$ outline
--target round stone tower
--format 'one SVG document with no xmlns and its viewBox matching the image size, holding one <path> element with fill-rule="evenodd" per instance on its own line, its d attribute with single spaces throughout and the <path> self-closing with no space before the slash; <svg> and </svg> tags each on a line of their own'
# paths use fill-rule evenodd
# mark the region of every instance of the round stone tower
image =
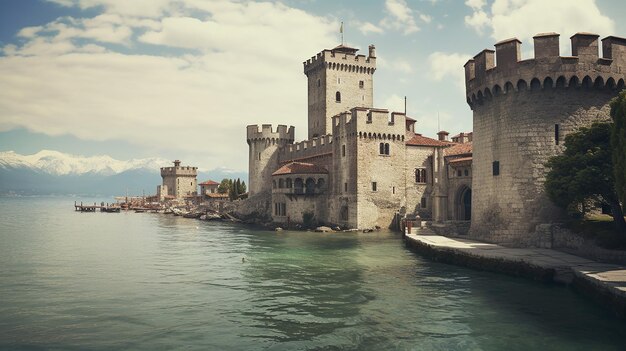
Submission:
<svg viewBox="0 0 626 351">
<path fill-rule="evenodd" d="M 249 175 L 248 186 L 249 196 L 265 191 L 271 191 L 271 175 L 278 167 L 278 152 L 280 148 L 288 144 L 292 144 L 294 140 L 294 126 L 288 128 L 284 125 L 278 125 L 276 131 L 272 131 L 272 126 L 268 124 L 263 124 L 260 131 L 258 125 L 251 125 L 247 126 L 247 142 L 249 146 Z"/>
<path fill-rule="evenodd" d="M 473 166 L 471 236 L 484 240 L 516 246 L 547 246 L 550 241 L 549 233 L 538 229 L 539 224 L 558 222 L 565 213 L 551 203 L 544 192 L 545 164 L 549 157 L 562 152 L 565 135 L 594 122 L 610 119 L 608 102 L 623 88 L 626 75 L 626 38 L 608 37 L 602 40 L 603 57 L 599 57 L 598 34 L 578 33 L 571 37 L 572 56 L 559 56 L 559 34 L 545 33 L 534 37 L 534 59 L 521 60 L 519 39 L 510 39 L 495 44 L 496 50 L 484 50 L 466 63 L 465 68 L 467 102 L 473 111 Z"/>
</svg>

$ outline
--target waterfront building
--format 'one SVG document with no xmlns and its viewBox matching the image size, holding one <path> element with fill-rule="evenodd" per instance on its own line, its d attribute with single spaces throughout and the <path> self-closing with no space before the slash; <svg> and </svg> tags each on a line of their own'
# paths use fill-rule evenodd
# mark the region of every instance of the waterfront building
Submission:
<svg viewBox="0 0 626 351">
<path fill-rule="evenodd" d="M 171 196 L 178 199 L 197 195 L 197 167 L 181 166 L 181 160 L 174 160 L 174 167 L 162 167 L 161 169 L 162 185 L 157 187 L 157 196 L 161 201 L 167 196 Z"/>
</svg>

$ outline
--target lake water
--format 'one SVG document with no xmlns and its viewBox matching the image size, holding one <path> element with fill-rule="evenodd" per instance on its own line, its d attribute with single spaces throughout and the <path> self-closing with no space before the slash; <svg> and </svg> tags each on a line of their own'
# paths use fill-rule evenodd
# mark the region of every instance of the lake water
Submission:
<svg viewBox="0 0 626 351">
<path fill-rule="evenodd" d="M 194 220 L 160 214 L 108 213 L 75 213 L 72 198 L 0 198 L 0 349 L 21 350 L 167 350 L 174 349 L 197 350 L 624 350 L 626 346 L 626 323 L 613 317 L 609 312 L 564 287 L 550 285 L 428 261 L 405 247 L 399 235 L 391 232 L 333 234 L 261 231 L 238 225 Z"/>
</svg>

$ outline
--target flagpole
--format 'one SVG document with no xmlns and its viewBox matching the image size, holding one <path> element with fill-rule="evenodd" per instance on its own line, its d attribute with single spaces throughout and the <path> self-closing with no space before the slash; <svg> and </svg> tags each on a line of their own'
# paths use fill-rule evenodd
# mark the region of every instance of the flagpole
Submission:
<svg viewBox="0 0 626 351">
<path fill-rule="evenodd" d="M 343 22 L 342 20 L 340 29 L 341 37 L 341 43 L 343 46 L 344 42 L 344 35 L 343 31 L 344 33 L 343 26 Z"/>
</svg>

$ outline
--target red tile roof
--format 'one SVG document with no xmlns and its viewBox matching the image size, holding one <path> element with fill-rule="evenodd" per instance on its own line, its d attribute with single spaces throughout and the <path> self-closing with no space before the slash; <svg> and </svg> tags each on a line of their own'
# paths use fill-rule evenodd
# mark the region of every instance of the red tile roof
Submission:
<svg viewBox="0 0 626 351">
<path fill-rule="evenodd" d="M 449 161 L 450 164 L 453 164 L 466 162 L 470 162 L 472 161 L 472 157 L 463 157 L 461 158 L 457 158 Z"/>
<path fill-rule="evenodd" d="M 200 185 L 218 185 L 221 184 L 214 181 L 210 180 L 204 182 L 199 184 Z"/>
<path fill-rule="evenodd" d="M 309 163 L 297 162 L 291 162 L 286 164 L 271 174 L 274 175 L 299 174 L 327 174 L 328 170 L 324 167 Z"/>
<path fill-rule="evenodd" d="M 444 151 L 444 155 L 447 156 L 469 155 L 473 154 L 472 153 L 472 143 L 470 142 L 466 142 L 468 143 L 463 143 L 455 144 L 449 148 L 448 148 Z"/>
<path fill-rule="evenodd" d="M 438 140 L 422 136 L 421 134 L 416 134 L 414 137 L 407 141 L 406 140 L 406 145 L 417 146 L 445 146 L 449 144 L 450 143 L 444 142 L 442 142 Z"/>
</svg>

